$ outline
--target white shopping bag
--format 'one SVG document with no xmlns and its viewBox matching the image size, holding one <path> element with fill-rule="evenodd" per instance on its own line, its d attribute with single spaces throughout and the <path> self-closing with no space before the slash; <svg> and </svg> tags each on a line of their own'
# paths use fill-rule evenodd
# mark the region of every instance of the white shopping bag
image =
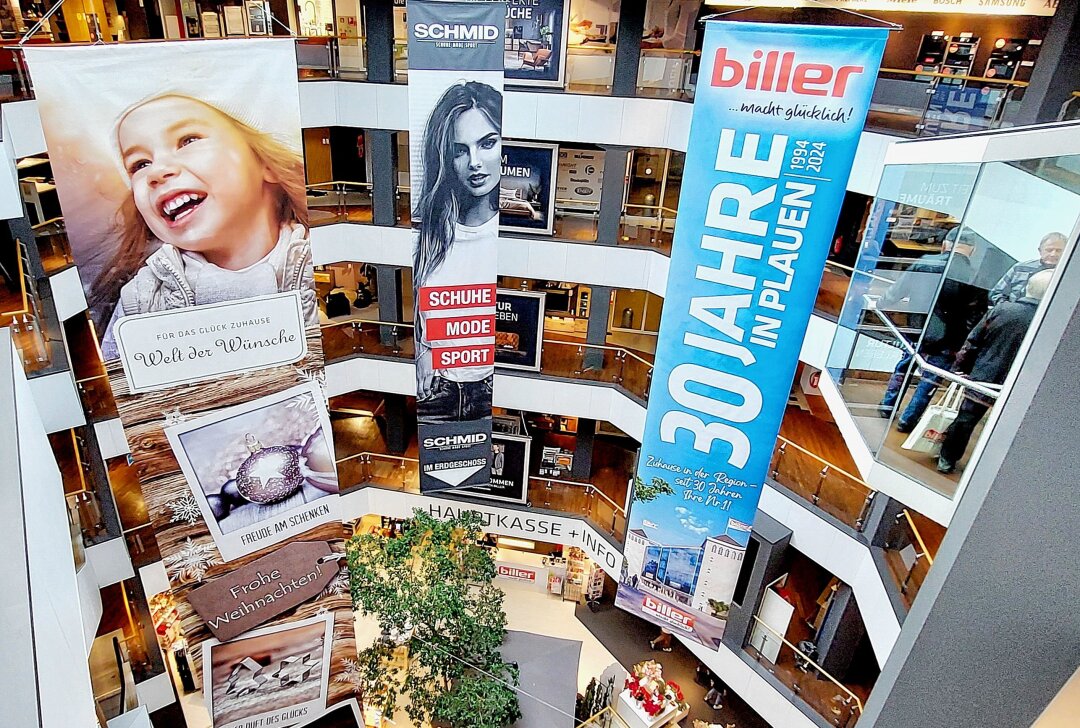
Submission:
<svg viewBox="0 0 1080 728">
<path fill-rule="evenodd" d="M 956 418 L 964 395 L 964 388 L 959 384 L 951 383 L 939 403 L 929 405 L 920 420 L 902 445 L 903 449 L 937 456 L 946 431 Z"/>
</svg>

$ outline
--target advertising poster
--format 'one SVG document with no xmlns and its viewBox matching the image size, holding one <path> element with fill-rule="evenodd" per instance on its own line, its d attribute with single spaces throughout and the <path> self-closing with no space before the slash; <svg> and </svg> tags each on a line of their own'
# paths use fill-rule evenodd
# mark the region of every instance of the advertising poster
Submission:
<svg viewBox="0 0 1080 728">
<path fill-rule="evenodd" d="M 417 409 L 421 492 L 489 483 L 491 461 L 491 408 L 495 350 L 496 268 L 502 157 L 502 135 L 504 3 L 416 0 L 409 3 L 408 34 L 410 73 L 409 98 L 413 260 L 416 341 Z"/>
<path fill-rule="evenodd" d="M 458 489 L 463 494 L 524 504 L 528 499 L 529 458 L 532 438 L 527 436 L 494 433 L 492 439 L 492 459 L 490 485 Z"/>
<path fill-rule="evenodd" d="M 719 645 L 793 378 L 886 40 L 886 29 L 710 22 L 706 26 L 699 85 L 694 104 L 679 215 L 635 489 L 629 517 L 625 571 L 618 590 L 618 606 L 713 648 Z"/>
<path fill-rule="evenodd" d="M 543 328 L 546 295 L 542 293 L 498 289 L 496 294 L 495 353 L 495 366 L 501 368 L 540 371 L 541 364 Z"/>
<path fill-rule="evenodd" d="M 202 659 L 205 666 L 204 697 L 214 728 L 232 728 L 292 725 L 324 711 L 329 681 L 330 650 L 333 637 L 333 618 L 329 614 L 287 624 L 255 630 L 228 642 L 209 640 L 202 644 Z"/>
<path fill-rule="evenodd" d="M 570 149 L 561 146 L 559 153 L 556 187 L 556 197 L 561 200 L 565 208 L 592 212 L 598 209 L 601 194 L 604 159 L 604 152 L 600 150 Z"/>
<path fill-rule="evenodd" d="M 150 523 L 141 536 L 146 548 L 159 550 L 196 675 L 208 687 L 225 685 L 216 698 L 215 725 L 282 725 L 302 719 L 282 702 L 271 720 L 251 717 L 271 708 L 249 690 L 237 695 L 240 673 L 200 660 L 211 631 L 187 598 L 194 589 L 220 581 L 290 541 L 316 541 L 342 552 L 345 530 L 336 512 L 337 486 L 323 382 L 323 359 L 310 250 L 295 50 L 292 39 L 236 39 L 200 42 L 196 53 L 186 44 L 168 43 L 35 47 L 27 57 L 68 236 L 100 342 L 108 383 L 98 382 L 99 392 L 111 393 L 128 442 Z M 286 613 L 266 616 L 274 630 L 247 656 L 257 662 L 285 647 L 291 624 L 323 612 L 333 626 L 333 638 L 315 658 L 322 661 L 321 687 L 306 688 L 303 702 L 322 709 L 353 694 L 350 687 L 333 679 L 344 670 L 340 659 L 355 654 L 350 600 L 339 584 L 335 590 L 311 590 Z M 287 685 L 264 664 L 248 685 Z"/>
<path fill-rule="evenodd" d="M 568 25 L 568 0 L 506 0 L 505 35 L 503 49 L 505 77 L 511 85 L 553 86 L 562 87 L 564 83 Z"/>
<path fill-rule="evenodd" d="M 553 182 L 555 178 L 558 153 L 558 144 L 516 142 L 502 146 L 502 177 L 500 185 L 499 230 L 513 232 L 540 233 L 549 235 L 553 233 L 555 199 Z"/>
</svg>

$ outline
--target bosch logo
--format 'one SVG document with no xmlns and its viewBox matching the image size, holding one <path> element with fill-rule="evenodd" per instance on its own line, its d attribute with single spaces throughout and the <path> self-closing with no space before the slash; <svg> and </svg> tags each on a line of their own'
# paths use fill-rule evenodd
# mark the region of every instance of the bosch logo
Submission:
<svg viewBox="0 0 1080 728">
<path fill-rule="evenodd" d="M 687 632 L 692 632 L 695 620 L 690 614 L 675 608 L 648 595 L 645 595 L 642 604 L 642 610 L 677 628 Z"/>
<path fill-rule="evenodd" d="M 455 435 L 425 438 L 423 441 L 423 446 L 428 448 L 437 447 L 465 446 L 481 444 L 488 440 L 488 436 L 484 433 L 477 433 L 465 435 Z"/>
<path fill-rule="evenodd" d="M 743 87 L 749 90 L 767 91 L 802 95 L 844 97 L 850 77 L 864 73 L 864 66 L 834 66 L 822 63 L 796 63 L 796 52 L 773 50 L 769 51 L 755 50 L 752 55 L 753 59 L 748 63 L 728 57 L 728 48 L 721 47 L 716 50 L 711 86 L 723 88 Z"/>
<path fill-rule="evenodd" d="M 428 23 L 416 23 L 414 27 L 414 36 L 416 40 L 435 41 L 493 42 L 499 38 L 499 27 L 491 25 L 480 25 Z"/>
</svg>

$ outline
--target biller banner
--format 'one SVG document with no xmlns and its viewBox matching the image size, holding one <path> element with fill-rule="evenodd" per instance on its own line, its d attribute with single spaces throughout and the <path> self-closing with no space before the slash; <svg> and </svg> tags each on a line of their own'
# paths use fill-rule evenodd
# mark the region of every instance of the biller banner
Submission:
<svg viewBox="0 0 1080 728">
<path fill-rule="evenodd" d="M 186 597 L 196 586 L 223 583 L 256 559 L 271 573 L 276 545 L 295 540 L 316 541 L 337 552 L 343 551 L 344 530 L 338 510 L 338 486 L 326 400 L 321 387 L 323 359 L 310 250 L 294 43 L 289 39 L 235 39 L 218 41 L 34 48 L 26 54 L 70 243 L 98 334 L 108 380 L 127 438 L 156 543 L 172 587 L 184 639 L 196 661 L 215 728 L 300 717 L 352 693 L 333 679 L 342 672 L 341 658 L 355 656 L 349 596 L 311 589 L 296 597 L 287 614 L 266 614 L 273 623 L 241 656 L 234 641 L 198 650 L 211 642 L 210 630 Z M 335 657 L 303 678 L 303 691 L 277 691 L 265 664 L 238 664 L 245 655 L 272 655 L 288 664 L 308 653 Z M 249 691 L 231 689 L 242 671 L 251 670 Z M 318 625 L 309 629 L 290 624 L 318 615 Z"/>
<path fill-rule="evenodd" d="M 502 148 L 503 49 L 506 3 L 410 0 L 408 13 L 410 149 L 413 199 L 413 272 L 416 332 L 417 406 L 421 492 L 428 492 L 457 487 L 489 484 L 491 465 L 491 413 L 495 347 L 496 271 Z"/>
<path fill-rule="evenodd" d="M 797 362 L 888 32 L 883 29 L 714 22 L 707 23 L 684 177 L 667 291 L 625 554 L 626 566 L 616 604 L 665 627 L 715 648 L 720 641 Z"/>
</svg>

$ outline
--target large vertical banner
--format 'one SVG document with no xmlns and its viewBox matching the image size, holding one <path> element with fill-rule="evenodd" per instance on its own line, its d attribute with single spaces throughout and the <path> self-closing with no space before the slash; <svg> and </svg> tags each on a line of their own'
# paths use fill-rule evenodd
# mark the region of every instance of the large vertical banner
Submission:
<svg viewBox="0 0 1080 728">
<path fill-rule="evenodd" d="M 410 0 L 408 17 L 410 142 L 413 242 L 413 274 L 416 335 L 417 407 L 421 491 L 427 492 L 463 486 L 487 485 L 492 472 L 491 414 L 495 348 L 496 272 L 502 150 L 503 46 L 506 5 L 501 2 L 460 2 L 437 0 Z"/>
<path fill-rule="evenodd" d="M 616 602 L 624 608 L 715 648 L 721 637 L 809 319 L 885 43 L 886 31 L 879 29 L 713 22 L 707 24 L 670 270 L 626 549 L 626 568 Z"/>
<path fill-rule="evenodd" d="M 349 686 L 337 680 L 354 654 L 350 600 L 334 553 L 344 551 L 331 432 L 322 382 L 323 360 L 311 262 L 294 45 L 291 40 L 239 39 L 192 44 L 160 43 L 31 49 L 27 56 L 68 235 L 100 340 L 105 369 L 130 446 L 156 542 L 167 570 L 188 654 L 194 657 L 214 726 L 290 725 L 352 694 Z M 206 621 L 239 623 L 227 642 L 216 642 Z M 259 580 L 234 580 L 257 560 Z M 209 600 L 187 597 L 202 588 L 227 596 Z"/>
</svg>

